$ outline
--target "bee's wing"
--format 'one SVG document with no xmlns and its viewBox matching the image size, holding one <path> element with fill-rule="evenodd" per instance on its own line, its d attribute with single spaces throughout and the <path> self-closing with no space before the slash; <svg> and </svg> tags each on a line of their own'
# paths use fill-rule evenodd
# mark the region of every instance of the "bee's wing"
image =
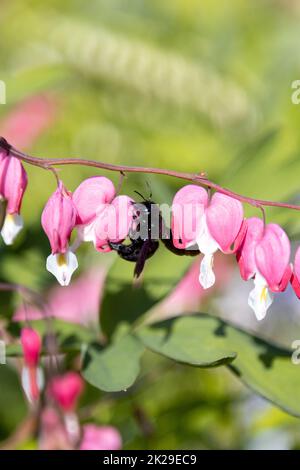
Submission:
<svg viewBox="0 0 300 470">
<path fill-rule="evenodd" d="M 148 252 L 150 248 L 151 244 L 151 242 L 150 240 L 146 240 L 143 244 L 140 251 L 135 267 L 134 271 L 134 275 L 137 279 L 140 276 L 144 268 L 146 260 L 147 260 L 148 256 Z"/>
</svg>

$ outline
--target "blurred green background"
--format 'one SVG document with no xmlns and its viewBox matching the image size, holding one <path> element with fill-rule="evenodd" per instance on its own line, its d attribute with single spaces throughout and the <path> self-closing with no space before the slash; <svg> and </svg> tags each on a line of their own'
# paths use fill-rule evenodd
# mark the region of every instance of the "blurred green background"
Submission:
<svg viewBox="0 0 300 470">
<path fill-rule="evenodd" d="M 298 49 L 300 6 L 296 0 L 263 0 L 222 2 L 215 0 L 108 0 L 72 1 L 2 0 L 0 12 L 0 77 L 7 85 L 7 104 L 0 106 L 0 132 L 18 147 L 33 154 L 48 157 L 78 156 L 114 163 L 162 167 L 191 172 L 206 171 L 210 179 L 235 191 L 258 198 L 299 202 L 300 146 L 300 107 L 291 102 L 292 82 L 300 78 L 300 55 Z M 300 429 L 298 421 L 253 395 L 225 370 L 202 371 L 165 361 L 149 353 L 144 359 L 144 371 L 135 387 L 126 393 L 110 396 L 91 389 L 87 393 L 82 413 L 92 404 L 92 417 L 97 423 L 114 423 L 122 432 L 125 448 L 206 448 L 210 449 L 259 448 L 296 448 L 300 446 Z M 27 227 L 12 248 L 1 246 L 0 276 L 3 280 L 22 283 L 39 291 L 46 289 L 54 282 L 43 266 L 49 251 L 48 242 L 40 227 L 40 214 L 45 203 L 55 186 L 53 175 L 30 166 L 28 187 L 22 211 Z M 242 300 L 236 298 L 241 282 L 234 274 L 228 288 L 206 306 L 209 312 L 235 319 L 244 327 L 250 327 L 288 346 L 299 336 L 299 308 L 288 292 L 278 312 L 271 313 L 263 325 L 255 323 L 246 304 L 246 293 Z M 24 415 L 25 409 L 14 371 L 0 366 L 0 438 L 7 438 Z M 133 196 L 136 189 L 147 196 L 150 184 L 155 202 L 169 202 L 182 183 L 175 179 L 150 176 L 130 176 L 124 182 L 123 191 Z M 267 208 L 267 221 L 281 222 L 295 242 L 299 238 L 300 218 L 297 212 Z M 73 190 L 82 179 L 95 173 L 89 168 L 65 167 L 60 174 L 69 189 Z M 17 300 L 14 295 L 1 294 L 0 322 L 5 322 L 13 313 Z M 84 246 L 79 255 L 81 270 L 91 263 L 101 263 L 101 255 Z M 13 119 L 25 106 L 25 124 L 15 125 Z M 26 141 L 27 126 L 42 128 Z M 246 207 L 246 214 L 260 215 L 259 211 Z M 45 122 L 40 126 L 40 111 Z M 237 310 L 243 301 L 246 308 Z M 116 183 L 118 176 L 109 174 Z M 34 441 L 25 446 L 35 447 Z"/>
</svg>

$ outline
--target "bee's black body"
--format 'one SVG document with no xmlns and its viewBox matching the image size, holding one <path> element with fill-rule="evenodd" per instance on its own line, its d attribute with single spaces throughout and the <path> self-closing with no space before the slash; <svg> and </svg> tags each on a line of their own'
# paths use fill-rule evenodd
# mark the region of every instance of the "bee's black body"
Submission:
<svg viewBox="0 0 300 470">
<path fill-rule="evenodd" d="M 199 250 L 191 250 L 177 249 L 173 244 L 171 231 L 166 228 L 162 217 L 157 205 L 152 200 L 146 200 L 135 205 L 138 213 L 138 225 L 134 228 L 134 222 L 129 233 L 130 244 L 118 243 L 110 243 L 110 247 L 117 252 L 122 259 L 136 263 L 134 271 L 134 276 L 138 278 L 142 272 L 144 268 L 146 260 L 153 256 L 159 246 L 159 240 L 161 240 L 167 249 L 178 255 L 187 255 L 194 256 L 199 254 Z M 158 217 L 154 217 L 155 220 L 152 219 L 153 209 L 156 209 Z"/>
</svg>

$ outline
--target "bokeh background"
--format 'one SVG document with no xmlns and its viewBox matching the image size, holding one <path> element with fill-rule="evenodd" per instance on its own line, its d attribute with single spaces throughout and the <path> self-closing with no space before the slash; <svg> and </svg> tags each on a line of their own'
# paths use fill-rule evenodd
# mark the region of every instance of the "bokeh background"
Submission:
<svg viewBox="0 0 300 470">
<path fill-rule="evenodd" d="M 0 133 L 18 148 L 43 157 L 79 156 L 113 163 L 154 166 L 193 172 L 206 171 L 210 179 L 247 196 L 293 202 L 299 201 L 300 148 L 300 106 L 292 103 L 292 82 L 300 78 L 299 32 L 300 6 L 298 0 L 264 0 L 220 2 L 216 0 L 89 0 L 44 0 L 0 0 L 0 79 L 6 83 L 6 105 L 0 105 Z M 209 371 L 181 366 L 148 353 L 143 359 L 143 372 L 135 386 L 127 392 L 110 395 L 88 387 L 82 403 L 81 416 L 100 424 L 112 424 L 121 431 L 125 449 L 201 449 L 298 448 L 300 444 L 300 421 L 286 414 L 250 392 L 223 368 Z M 233 321 L 285 346 L 300 338 L 300 305 L 290 289 L 276 300 L 265 321 L 258 324 L 247 304 L 247 296 L 251 286 L 241 280 L 232 259 L 223 257 L 218 262 L 220 280 L 211 296 L 204 295 L 199 288 L 192 300 L 183 292 L 193 283 L 196 273 L 160 312 L 162 316 L 185 306 L 187 310 L 195 307 Z M 42 208 L 55 186 L 53 176 L 38 168 L 27 167 L 30 183 L 22 206 L 26 227 L 13 247 L 0 246 L 0 276 L 3 281 L 22 283 L 40 292 L 53 292 L 53 280 L 45 268 L 45 259 L 49 251 L 48 242 L 41 229 L 40 218 Z M 16 369 L 0 365 L 0 439 L 4 440 L 14 433 L 27 414 Z M 150 186 L 156 203 L 170 202 L 182 182 L 169 178 L 139 175 L 127 177 L 122 190 L 133 197 L 135 189 L 148 196 Z M 90 247 L 85 247 L 79 251 L 81 279 L 96 279 L 99 286 L 108 261 Z M 295 244 L 300 237 L 300 218 L 297 212 L 267 208 L 267 220 L 282 224 Z M 1 293 L 0 324 L 3 333 L 17 334 L 19 324 L 10 321 L 19 305 L 16 295 Z M 67 166 L 59 173 L 70 190 L 74 190 L 82 179 L 97 173 L 88 168 Z M 78 311 L 54 302 L 57 315 L 79 323 L 84 315 L 98 316 L 97 308 L 93 305 Z M 17 444 L 22 448 L 36 448 L 36 440 L 31 438 Z M 246 207 L 246 215 L 260 215 L 259 211 Z M 91 266 L 100 275 L 89 278 Z M 118 176 L 109 174 L 111 178 L 118 184 Z"/>
</svg>

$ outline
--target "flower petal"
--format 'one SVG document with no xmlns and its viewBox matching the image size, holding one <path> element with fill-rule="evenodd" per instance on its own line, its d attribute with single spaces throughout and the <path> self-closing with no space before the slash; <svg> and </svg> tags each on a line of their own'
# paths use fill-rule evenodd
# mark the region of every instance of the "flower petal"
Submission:
<svg viewBox="0 0 300 470">
<path fill-rule="evenodd" d="M 43 372 L 41 368 L 26 367 L 22 367 L 21 378 L 22 387 L 28 400 L 31 404 L 35 402 L 39 399 L 40 392 L 44 386 L 44 376 Z"/>
<path fill-rule="evenodd" d="M 76 255 L 69 250 L 65 253 L 61 253 L 53 254 L 49 255 L 47 259 L 46 266 L 47 270 L 53 274 L 61 285 L 65 286 L 69 285 L 73 272 L 77 269 L 78 263 Z"/>
<path fill-rule="evenodd" d="M 195 243 L 196 237 L 200 229 L 201 219 L 208 204 L 208 192 L 203 188 L 196 185 L 186 185 L 177 192 L 173 200 L 172 207 L 172 220 L 171 227 L 172 225 L 173 242 L 175 247 L 184 249 Z"/>
<path fill-rule="evenodd" d="M 256 217 L 252 217 L 245 221 L 246 227 L 246 234 L 244 239 L 236 254 L 240 270 L 241 276 L 244 280 L 248 280 L 254 276 L 257 270 L 255 259 L 255 248 L 257 244 L 261 239 L 263 235 L 264 231 L 264 224 L 262 220 Z"/>
<path fill-rule="evenodd" d="M 257 319 L 259 321 L 265 318 L 268 309 L 273 301 L 273 297 L 268 288 L 266 280 L 259 274 L 257 274 L 254 280 L 254 289 L 250 293 L 248 299 L 248 305 L 251 307 L 255 314 Z"/>
<path fill-rule="evenodd" d="M 16 213 L 14 214 L 10 214 L 8 213 L 5 218 L 1 233 L 3 240 L 6 245 L 12 245 L 15 239 L 24 226 L 23 219 L 20 215 Z"/>
<path fill-rule="evenodd" d="M 284 230 L 278 224 L 268 224 L 265 228 L 264 234 L 262 238 L 255 248 L 255 260 L 258 270 L 265 279 L 271 291 L 276 292 L 284 290 L 288 281 L 286 278 L 284 283 L 281 282 L 288 272 L 290 255 L 290 242 Z"/>
<path fill-rule="evenodd" d="M 293 271 L 291 279 L 291 283 L 294 290 L 298 298 L 300 298 L 300 246 L 299 246 L 296 251 L 294 264 L 293 269 Z"/>
<path fill-rule="evenodd" d="M 206 221 L 206 214 L 202 215 L 200 230 L 196 238 L 196 244 L 197 244 L 200 251 L 204 254 L 210 254 L 214 253 L 219 249 L 219 245 L 218 244 L 211 235 L 208 228 Z"/>
<path fill-rule="evenodd" d="M 201 262 L 200 266 L 200 270 L 199 281 L 201 285 L 204 289 L 207 289 L 213 286 L 215 282 L 215 275 L 213 269 L 213 255 L 211 254 L 205 254 Z"/>
<path fill-rule="evenodd" d="M 82 182 L 73 193 L 73 201 L 77 210 L 77 225 L 88 224 L 96 217 L 100 206 L 102 206 L 111 202 L 115 196 L 115 188 L 111 180 L 105 177 L 100 176 L 96 176 L 87 179 Z"/>
<path fill-rule="evenodd" d="M 232 253 L 237 247 L 232 250 L 232 245 L 234 245 L 235 241 L 239 234 L 243 221 L 243 208 L 241 202 L 233 198 L 221 193 L 215 193 L 213 196 L 209 205 L 205 212 L 206 214 L 206 220 L 209 231 L 211 235 L 218 244 L 221 250 L 226 253 Z"/>
</svg>

